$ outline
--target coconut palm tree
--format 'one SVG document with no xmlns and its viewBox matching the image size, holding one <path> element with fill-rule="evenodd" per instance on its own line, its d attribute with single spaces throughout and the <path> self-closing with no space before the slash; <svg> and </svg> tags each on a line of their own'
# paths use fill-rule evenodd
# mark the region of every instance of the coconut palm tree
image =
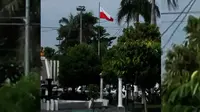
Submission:
<svg viewBox="0 0 200 112">
<path fill-rule="evenodd" d="M 190 16 L 188 20 L 188 23 L 186 27 L 185 26 L 185 31 L 189 34 L 186 38 L 186 44 L 178 45 L 173 46 L 172 50 L 171 50 L 167 53 L 167 57 L 165 65 L 166 72 L 164 81 L 162 85 L 162 104 L 163 106 L 162 111 L 165 112 L 172 112 L 174 111 L 179 112 L 186 111 L 188 112 L 197 111 L 199 107 L 198 103 L 196 103 L 200 101 L 200 88 L 199 84 L 200 80 L 199 70 L 200 66 L 199 49 L 199 45 L 198 41 L 199 36 L 196 34 L 199 34 L 200 30 L 198 30 L 199 25 L 198 20 L 199 22 L 198 18 L 193 18 L 195 17 Z"/>
<path fill-rule="evenodd" d="M 200 33 L 200 18 L 195 17 L 193 16 L 189 16 L 188 19 L 186 27 L 183 29 L 186 31 L 187 35 L 186 39 L 187 39 L 191 46 L 192 47 L 193 47 L 199 44 L 200 40 L 200 35 L 199 37 Z"/>
<path fill-rule="evenodd" d="M 175 9 L 178 7 L 178 0 L 167 0 L 168 6 L 170 10 L 172 8 Z"/>
<path fill-rule="evenodd" d="M 72 46 L 79 43 L 79 38 L 80 22 L 80 15 L 78 14 L 74 16 L 75 15 L 70 14 L 68 18 L 63 18 L 59 21 L 60 25 L 60 28 L 58 30 L 59 38 L 62 38 L 63 40 L 61 44 L 61 47 L 64 47 L 63 44 L 64 45 L 68 45 L 66 46 L 65 47 L 69 46 Z M 83 42 L 86 43 L 90 43 L 91 38 L 95 37 L 96 36 L 95 27 L 94 25 L 97 23 L 98 18 L 94 17 L 92 13 L 90 12 L 85 12 L 87 13 L 83 13 L 82 18 L 84 24 L 83 25 Z M 67 42 L 68 44 L 65 43 Z"/>
<path fill-rule="evenodd" d="M 117 15 L 118 23 L 120 24 L 125 17 L 127 23 L 130 23 L 130 21 L 135 20 L 133 21 L 139 22 L 139 18 L 140 14 L 144 19 L 146 23 L 147 22 L 150 23 L 151 19 L 151 8 L 152 4 L 148 1 L 150 0 L 122 0 L 120 4 L 120 7 Z M 155 9 L 155 10 L 157 17 L 160 17 L 160 12 L 158 7 L 156 4 Z"/>
</svg>

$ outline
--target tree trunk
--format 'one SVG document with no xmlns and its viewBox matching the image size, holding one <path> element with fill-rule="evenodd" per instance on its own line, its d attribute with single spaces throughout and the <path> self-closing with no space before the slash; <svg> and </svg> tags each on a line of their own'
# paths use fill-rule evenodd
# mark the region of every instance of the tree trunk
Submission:
<svg viewBox="0 0 200 112">
<path fill-rule="evenodd" d="M 139 23 L 140 21 L 139 17 L 139 13 L 137 13 L 136 16 L 136 23 Z"/>
<path fill-rule="evenodd" d="M 93 112 L 95 112 L 94 101 L 93 97 L 91 100 L 92 104 L 92 108 Z"/>
<path fill-rule="evenodd" d="M 151 14 L 151 24 L 156 24 L 156 20 L 155 11 L 155 0 L 150 0 L 152 1 Z"/>
<path fill-rule="evenodd" d="M 33 68 L 33 72 L 38 72 L 37 69 L 39 69 L 41 65 L 40 54 L 40 39 L 41 41 L 40 37 L 40 33 L 38 29 L 38 27 L 31 27 L 31 29 L 30 29 L 32 33 L 31 32 L 30 41 L 30 46 L 31 44 L 30 48 L 31 52 L 30 50 L 31 54 L 30 59 L 31 64 L 34 69 Z M 35 68 L 36 70 L 36 71 L 34 70 Z"/>
<path fill-rule="evenodd" d="M 72 87 L 72 93 L 75 93 L 75 87 Z"/>
<path fill-rule="evenodd" d="M 146 98 L 145 89 L 142 89 L 142 102 L 144 106 L 144 112 L 148 112 L 147 109 L 147 105 Z"/>
<path fill-rule="evenodd" d="M 24 38 L 25 40 L 24 36 L 25 38 L 24 32 L 24 28 L 23 26 L 20 30 L 22 31 L 21 35 L 18 40 L 18 44 L 19 42 L 18 46 L 17 50 L 18 49 L 17 51 L 19 51 L 15 54 L 17 54 L 17 61 L 18 59 L 20 64 L 21 63 L 24 67 Z"/>
</svg>

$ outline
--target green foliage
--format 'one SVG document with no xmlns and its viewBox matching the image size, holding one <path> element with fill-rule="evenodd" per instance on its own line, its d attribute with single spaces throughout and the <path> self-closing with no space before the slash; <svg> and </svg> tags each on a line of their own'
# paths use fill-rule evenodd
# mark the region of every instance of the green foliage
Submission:
<svg viewBox="0 0 200 112">
<path fill-rule="evenodd" d="M 166 0 L 168 5 L 168 8 L 171 9 L 171 8 L 176 9 L 178 8 L 178 0 Z"/>
<path fill-rule="evenodd" d="M 190 16 L 188 20 L 188 24 L 185 28 L 185 30 L 188 35 L 186 38 L 186 42 L 181 45 L 174 45 L 171 50 L 168 51 L 165 63 L 165 67 L 166 71 L 164 80 L 162 84 L 162 99 L 163 111 L 166 112 L 176 111 L 177 112 L 182 112 L 183 110 L 187 112 L 197 111 L 198 108 L 199 110 L 200 94 L 200 88 L 199 84 L 200 80 L 199 70 L 200 66 L 199 67 L 200 62 L 199 57 L 200 57 L 199 52 L 199 44 L 198 40 L 199 36 L 198 35 L 200 31 L 199 29 L 199 25 L 200 23 L 198 18 L 194 18 L 193 16 Z"/>
<path fill-rule="evenodd" d="M 90 12 L 87 12 L 83 13 L 83 34 L 83 42 L 89 44 L 91 44 L 96 50 L 97 53 L 97 41 L 99 37 L 98 31 L 99 33 L 100 31 L 101 51 L 102 56 L 103 56 L 108 46 L 110 46 L 115 37 L 108 37 L 110 36 L 109 34 L 104 27 L 96 25 L 98 21 L 97 21 L 98 19 Z M 79 38 L 80 22 L 79 17 L 80 15 L 78 14 L 74 16 L 75 15 L 70 14 L 68 18 L 63 18 L 59 21 L 60 25 L 60 29 L 59 27 L 58 32 L 59 36 L 58 39 L 61 39 L 61 45 L 59 49 L 64 53 L 68 47 L 73 47 L 74 45 L 79 44 Z"/>
<path fill-rule="evenodd" d="M 7 61 L 7 63 L 4 63 L 0 64 L 0 75 L 1 73 L 0 78 L 0 87 L 7 79 L 12 83 L 16 83 L 20 79 L 22 75 L 21 75 L 23 72 L 23 67 L 19 65 L 21 64 L 14 62 L 16 61 Z"/>
<path fill-rule="evenodd" d="M 56 54 L 55 55 L 56 52 L 54 51 L 56 50 L 50 47 L 45 47 L 44 50 L 44 54 L 47 59 L 52 59 Z"/>
<path fill-rule="evenodd" d="M 16 84 L 6 84 L 1 88 L 0 89 L 0 100 L 1 98 L 0 105 L 0 111 L 3 112 L 39 112 L 40 110 L 40 79 L 38 75 L 36 74 L 29 74 L 29 76 L 21 78 Z"/>
<path fill-rule="evenodd" d="M 146 40 L 153 40 L 158 42 L 162 41 L 160 39 L 160 34 L 159 29 L 156 25 L 152 25 L 147 23 L 137 23 L 133 26 L 135 26 L 135 28 L 132 26 L 129 27 L 124 29 L 123 31 L 123 35 L 119 38 L 118 42 L 122 42 L 122 43 L 129 40 L 129 39 L 133 41 L 134 40 L 140 40 L 140 39 L 144 40 L 148 39 Z"/>
<path fill-rule="evenodd" d="M 99 89 L 98 85 L 92 84 L 91 83 L 88 87 L 88 91 L 90 91 L 88 93 L 88 97 L 91 99 L 97 99 L 99 96 Z"/>
<path fill-rule="evenodd" d="M 59 37 L 63 39 L 62 43 L 61 44 L 62 49 L 63 47 L 74 46 L 74 45 L 79 43 L 79 38 L 80 20 L 80 15 L 78 14 L 74 16 L 71 13 L 69 17 L 70 18 L 63 18 L 59 21 L 60 25 L 60 28 L 58 30 Z M 90 39 L 95 36 L 94 26 L 97 22 L 97 18 L 93 16 L 94 15 L 90 12 L 86 12 L 82 14 L 83 28 L 83 42 L 87 43 L 90 42 Z"/>
<path fill-rule="evenodd" d="M 139 19 L 139 15 L 140 15 L 144 18 L 145 22 L 146 22 L 150 23 L 151 13 L 151 3 L 147 0 L 122 0 L 120 4 L 120 7 L 117 15 L 118 21 L 118 23 L 122 23 L 121 22 L 125 17 L 125 20 L 129 23 L 133 20 L 139 22 L 137 19 Z M 155 9 L 155 11 L 157 15 L 157 17 L 160 17 L 160 13 L 159 8 L 156 4 Z"/>
<path fill-rule="evenodd" d="M 159 37 L 160 32 L 159 34 L 157 27 L 149 25 L 150 24 L 138 24 L 137 30 L 132 27 L 129 28 L 124 30 L 124 34 L 119 38 L 118 43 L 117 45 L 108 50 L 107 55 L 104 57 L 103 62 L 103 71 L 110 76 L 113 74 L 117 75 L 119 77 L 123 77 L 126 81 L 127 83 L 138 84 L 140 87 L 145 88 L 150 88 L 154 86 L 157 82 L 160 82 L 160 61 L 161 51 Z M 149 31 L 145 29 L 153 29 Z M 148 35 L 144 34 L 148 32 Z"/>
<path fill-rule="evenodd" d="M 73 47 L 68 48 L 67 50 L 67 54 L 62 56 L 60 62 L 60 71 L 59 80 L 60 84 L 64 87 L 75 87 L 79 85 L 82 85 L 95 84 L 99 82 L 99 74 L 101 71 L 100 61 L 98 56 L 97 55 L 97 54 L 91 46 L 86 44 L 81 44 Z"/>
</svg>

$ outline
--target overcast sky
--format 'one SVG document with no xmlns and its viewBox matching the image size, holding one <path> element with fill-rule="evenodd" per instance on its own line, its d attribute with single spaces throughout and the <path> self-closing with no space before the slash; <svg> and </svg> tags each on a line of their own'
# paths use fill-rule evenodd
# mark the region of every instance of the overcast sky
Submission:
<svg viewBox="0 0 200 112">
<path fill-rule="evenodd" d="M 107 12 L 115 19 L 119 8 L 120 2 L 122 0 L 70 0 L 70 3 L 69 0 L 41 0 L 41 32 L 42 30 L 41 39 L 41 44 L 42 46 L 46 46 L 55 47 L 55 44 L 57 44 L 56 37 L 58 36 L 56 30 L 51 28 L 45 28 L 48 27 L 59 27 L 58 21 L 63 17 L 68 17 L 70 13 L 75 14 L 77 13 L 76 8 L 76 6 L 82 5 L 86 6 L 86 10 L 88 11 L 92 11 L 95 16 L 98 17 L 98 7 L 99 1 L 101 1 L 100 3 L 102 8 Z M 121 30 L 122 28 L 126 26 L 125 24 L 123 27 L 123 23 L 120 27 L 116 22 L 118 21 L 110 22 L 105 22 L 105 20 L 101 20 L 102 23 L 100 24 L 105 27 L 106 27 L 107 31 L 113 36 L 116 36 L 122 33 Z M 158 2 L 157 3 L 160 7 L 160 3 Z M 161 0 L 156 0 L 159 1 Z"/>
</svg>

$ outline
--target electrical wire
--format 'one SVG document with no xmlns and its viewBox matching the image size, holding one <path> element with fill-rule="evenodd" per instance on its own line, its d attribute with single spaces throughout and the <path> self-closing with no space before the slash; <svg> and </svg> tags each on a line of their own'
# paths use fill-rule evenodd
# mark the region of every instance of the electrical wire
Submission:
<svg viewBox="0 0 200 112">
<path fill-rule="evenodd" d="M 167 41 L 162 48 L 163 50 L 170 41 L 177 30 L 186 17 L 187 17 L 188 13 L 186 13 L 182 19 L 181 21 L 183 21 L 178 24 L 178 25 L 172 33 Z M 192 8 L 196 1 L 197 0 L 193 0 L 193 2 L 189 8 L 187 12 L 189 12 Z"/>
<path fill-rule="evenodd" d="M 163 15 L 171 15 L 174 14 L 172 15 L 176 14 L 180 14 L 181 12 L 164 12 L 160 14 Z M 200 11 L 191 11 L 188 13 L 193 14 L 200 14 Z M 185 13 L 187 12 L 182 12 L 184 13 Z"/>
<path fill-rule="evenodd" d="M 123 26 L 124 27 L 122 27 L 114 33 L 113 37 L 118 36 L 119 36 L 119 33 L 123 30 L 126 23 L 124 23 Z"/>
<path fill-rule="evenodd" d="M 175 19 L 169 26 L 161 35 L 161 37 L 169 30 L 180 17 L 185 11 L 188 7 L 193 1 L 194 0 L 191 0 L 184 8 L 181 12 Z"/>
</svg>

